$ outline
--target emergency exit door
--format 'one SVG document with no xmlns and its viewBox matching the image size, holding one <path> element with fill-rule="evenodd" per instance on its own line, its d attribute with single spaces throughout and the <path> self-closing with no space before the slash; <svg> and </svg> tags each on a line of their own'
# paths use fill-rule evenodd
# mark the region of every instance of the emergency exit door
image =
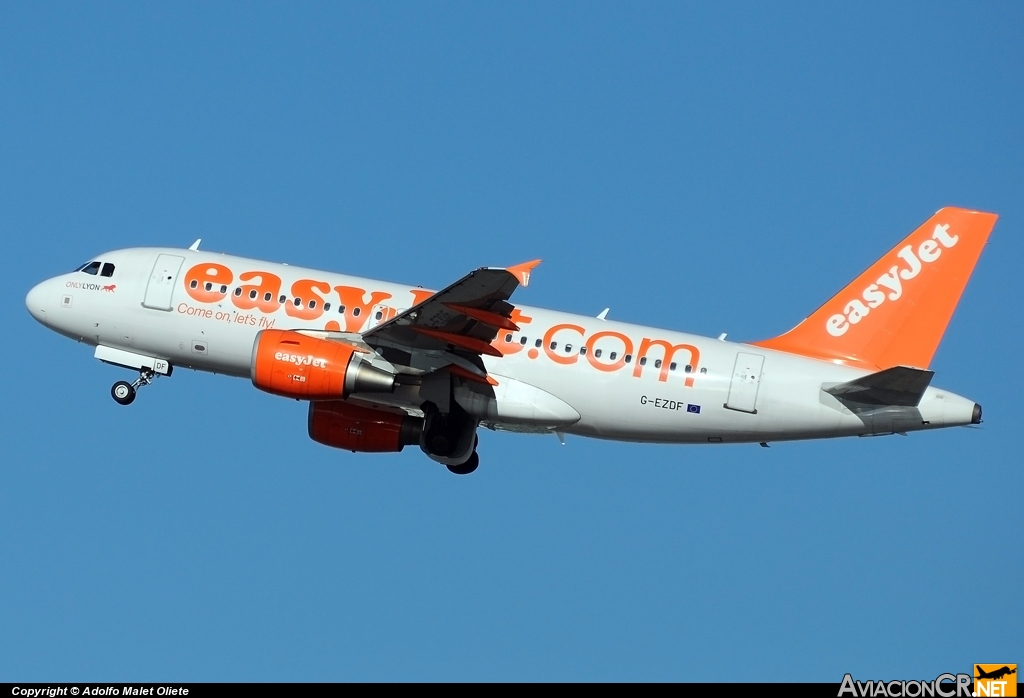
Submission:
<svg viewBox="0 0 1024 698">
<path fill-rule="evenodd" d="M 184 258 L 176 255 L 160 254 L 157 258 L 147 286 L 145 295 L 142 305 L 148 308 L 163 310 L 171 310 L 172 295 Z"/>
<path fill-rule="evenodd" d="M 756 414 L 756 403 L 764 360 L 763 356 L 745 353 L 738 353 L 736 358 L 727 401 L 724 406 L 730 409 Z"/>
</svg>

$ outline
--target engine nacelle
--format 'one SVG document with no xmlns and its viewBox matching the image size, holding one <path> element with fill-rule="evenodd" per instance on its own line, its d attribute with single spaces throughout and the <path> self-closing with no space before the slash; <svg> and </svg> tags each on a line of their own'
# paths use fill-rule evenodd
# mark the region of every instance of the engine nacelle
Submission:
<svg viewBox="0 0 1024 698">
<path fill-rule="evenodd" d="M 398 452 L 406 445 L 419 443 L 423 422 L 421 418 L 384 410 L 353 405 L 339 401 L 311 402 L 309 410 L 308 431 L 310 438 L 324 445 L 358 452 Z"/>
<path fill-rule="evenodd" d="M 308 400 L 337 400 L 358 392 L 390 392 L 394 385 L 394 377 L 391 373 L 377 368 L 362 360 L 357 349 L 348 344 L 309 336 L 295 331 L 270 329 L 261 331 L 255 340 L 251 362 L 251 378 L 255 387 L 275 395 Z"/>
</svg>

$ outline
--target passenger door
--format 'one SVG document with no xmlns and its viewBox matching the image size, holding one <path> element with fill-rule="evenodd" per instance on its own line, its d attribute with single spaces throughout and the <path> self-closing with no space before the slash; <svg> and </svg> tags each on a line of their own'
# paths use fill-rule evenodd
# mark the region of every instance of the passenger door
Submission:
<svg viewBox="0 0 1024 698">
<path fill-rule="evenodd" d="M 142 306 L 149 308 L 167 311 L 171 310 L 171 300 L 179 272 L 184 261 L 183 257 L 166 254 L 160 254 L 155 263 L 146 290 Z"/>
<path fill-rule="evenodd" d="M 727 401 L 724 406 L 729 409 L 756 414 L 756 402 L 764 359 L 763 356 L 745 353 L 737 353 Z"/>
</svg>

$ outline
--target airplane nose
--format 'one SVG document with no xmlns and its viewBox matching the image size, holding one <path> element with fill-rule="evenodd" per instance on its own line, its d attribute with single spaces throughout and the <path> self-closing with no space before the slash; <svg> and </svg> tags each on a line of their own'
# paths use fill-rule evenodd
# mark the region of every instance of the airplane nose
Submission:
<svg viewBox="0 0 1024 698">
<path fill-rule="evenodd" d="M 47 283 L 45 281 L 31 288 L 25 299 L 26 306 L 30 314 L 38 321 L 43 324 L 47 324 L 46 313 L 47 300 L 48 294 L 46 289 Z"/>
</svg>

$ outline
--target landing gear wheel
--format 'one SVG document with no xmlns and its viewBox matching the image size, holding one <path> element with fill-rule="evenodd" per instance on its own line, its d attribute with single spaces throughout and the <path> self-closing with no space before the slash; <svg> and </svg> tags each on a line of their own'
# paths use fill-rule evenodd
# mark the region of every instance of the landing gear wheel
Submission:
<svg viewBox="0 0 1024 698">
<path fill-rule="evenodd" d="M 457 475 L 467 475 L 475 471 L 479 464 L 479 457 L 476 451 L 474 451 L 468 460 L 464 463 L 460 465 L 450 465 L 446 466 L 449 471 Z"/>
<path fill-rule="evenodd" d="M 122 405 L 129 405 L 135 400 L 137 392 L 133 385 L 125 381 L 118 381 L 111 387 L 111 395 L 116 402 Z"/>
</svg>

